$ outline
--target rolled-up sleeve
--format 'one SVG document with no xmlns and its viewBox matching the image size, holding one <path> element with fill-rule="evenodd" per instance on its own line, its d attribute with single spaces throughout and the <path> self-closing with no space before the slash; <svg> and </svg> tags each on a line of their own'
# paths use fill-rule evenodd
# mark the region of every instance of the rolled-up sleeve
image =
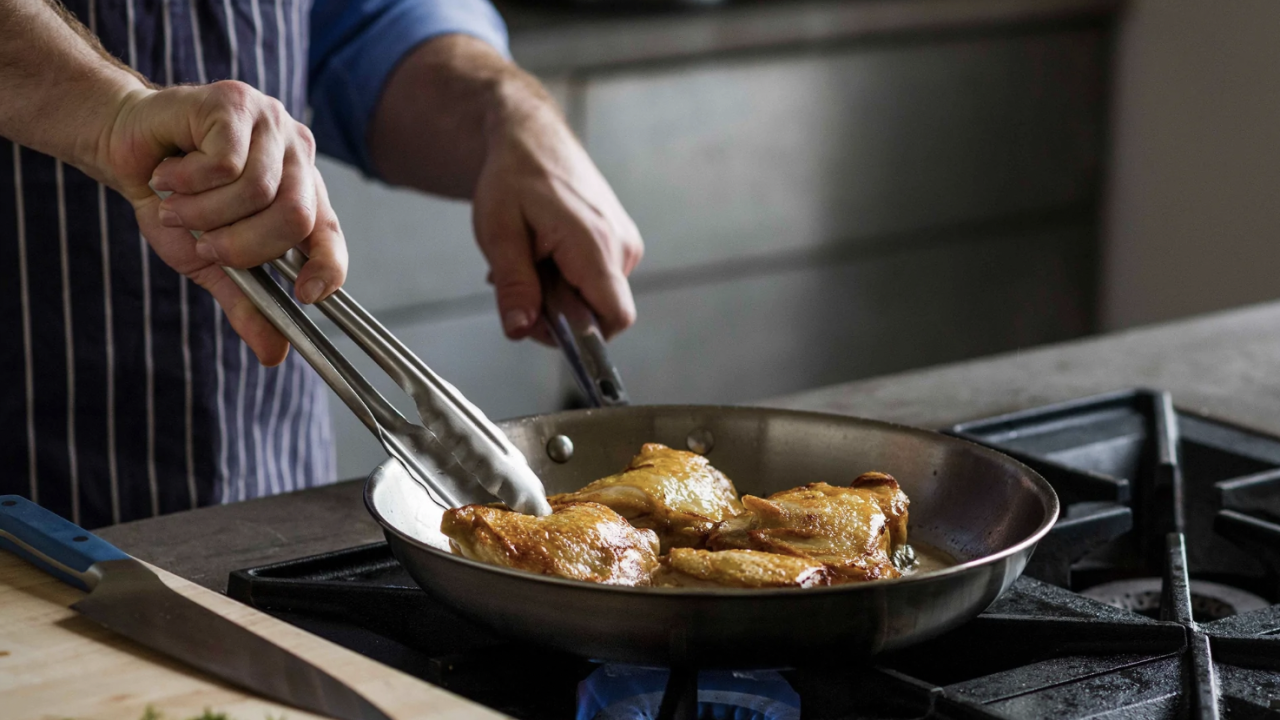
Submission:
<svg viewBox="0 0 1280 720">
<path fill-rule="evenodd" d="M 508 55 L 507 32 L 503 20 L 488 0 L 315 0 L 310 16 L 311 38 L 308 68 L 312 129 L 321 152 L 359 167 L 367 175 L 374 176 L 367 139 L 370 120 L 390 73 L 407 53 L 426 40 L 439 35 L 457 33 L 474 36 Z"/>
</svg>

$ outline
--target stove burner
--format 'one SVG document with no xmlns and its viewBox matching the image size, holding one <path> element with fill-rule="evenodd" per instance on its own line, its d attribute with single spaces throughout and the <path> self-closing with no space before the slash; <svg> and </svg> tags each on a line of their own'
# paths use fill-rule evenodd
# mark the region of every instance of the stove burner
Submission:
<svg viewBox="0 0 1280 720">
<path fill-rule="evenodd" d="M 698 674 L 696 718 L 708 720 L 800 720 L 800 696 L 779 673 L 768 671 L 746 672 L 704 671 Z M 579 684 L 577 720 L 653 720 L 661 716 L 664 696 L 671 671 L 618 664 L 605 664 Z"/>
<path fill-rule="evenodd" d="M 1086 548 L 1076 541 L 1061 542 L 1038 568 L 1029 565 L 1028 573 L 1067 587 L 1094 585 L 1080 594 L 1156 620 L 1141 632 L 1180 631 L 1184 634 L 1172 671 L 1180 685 L 1172 696 L 1177 716 L 1215 720 L 1225 712 L 1248 718 L 1269 707 L 1280 686 L 1274 674 L 1280 669 L 1280 645 L 1275 638 L 1280 608 L 1241 586 L 1275 596 L 1280 563 L 1280 443 L 1274 438 L 1175 409 L 1168 392 L 1139 390 L 1079 400 L 955 426 L 951 432 L 1025 458 L 1053 484 L 1065 506 L 1065 522 L 1096 526 L 1099 504 L 1117 504 L 1131 511 L 1133 530 L 1114 541 Z M 1232 587 L 1207 580 L 1226 580 Z"/>
<path fill-rule="evenodd" d="M 1195 622 L 1207 622 L 1266 608 L 1270 605 L 1265 599 L 1255 594 L 1223 584 L 1193 579 L 1189 583 L 1192 615 Z M 1114 607 L 1135 612 L 1153 619 L 1159 619 L 1162 595 L 1162 579 L 1157 577 L 1145 577 L 1115 581 L 1094 586 L 1084 590 L 1080 594 Z"/>
</svg>

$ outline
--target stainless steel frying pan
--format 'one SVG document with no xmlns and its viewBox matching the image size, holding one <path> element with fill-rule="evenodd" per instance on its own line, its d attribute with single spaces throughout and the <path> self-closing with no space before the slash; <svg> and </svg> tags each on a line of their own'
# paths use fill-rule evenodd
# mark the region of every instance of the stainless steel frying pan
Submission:
<svg viewBox="0 0 1280 720">
<path fill-rule="evenodd" d="M 1039 540 L 1056 521 L 1060 505 L 1050 486 L 1031 469 L 995 451 L 931 432 L 850 417 L 766 409 L 686 406 L 638 406 L 575 411 L 513 420 L 499 424 L 541 478 L 549 493 L 572 491 L 597 478 L 619 471 L 646 441 L 699 449 L 746 494 L 765 495 L 817 480 L 845 485 L 863 471 L 878 470 L 894 474 L 911 500 L 909 538 L 951 554 L 960 563 L 948 569 L 891 580 L 813 589 L 693 590 L 604 586 L 500 568 L 451 554 L 438 526 L 444 509 L 392 458 L 371 474 L 364 494 L 368 509 L 381 524 L 394 554 L 423 589 L 467 616 L 508 636 L 547 645 L 589 658 L 652 665 L 712 668 L 781 667 L 854 660 L 921 641 L 957 626 L 981 612 L 1018 577 Z"/>
<path fill-rule="evenodd" d="M 366 488 L 366 506 L 382 525 L 394 553 L 424 590 L 499 632 L 598 659 L 687 668 L 781 667 L 860 658 L 932 637 L 978 614 L 1017 578 L 1038 541 L 1058 518 L 1058 500 L 1047 483 L 1030 469 L 994 451 L 929 432 L 853 418 L 760 409 L 709 407 L 625 407 L 627 395 L 607 358 L 600 329 L 580 298 L 546 267 L 543 274 L 551 326 L 587 396 L 609 408 L 509 420 L 499 430 L 341 290 L 320 304 L 321 310 L 365 350 L 416 401 L 424 427 L 407 421 L 372 387 L 263 269 L 227 272 L 381 440 L 391 456 L 372 473 Z M 479 563 L 451 554 L 439 528 L 445 505 L 489 501 L 499 494 L 514 507 L 541 515 L 549 511 L 543 492 L 567 492 L 621 469 L 646 441 L 703 452 L 746 493 L 762 496 L 810 482 L 845 484 L 866 470 L 892 473 L 911 499 L 909 539 L 944 551 L 961 562 L 949 569 L 894 580 L 803 590 L 692 590 L 612 587 L 531 574 Z M 274 264 L 283 275 L 294 280 L 302 259 L 294 253 Z"/>
</svg>

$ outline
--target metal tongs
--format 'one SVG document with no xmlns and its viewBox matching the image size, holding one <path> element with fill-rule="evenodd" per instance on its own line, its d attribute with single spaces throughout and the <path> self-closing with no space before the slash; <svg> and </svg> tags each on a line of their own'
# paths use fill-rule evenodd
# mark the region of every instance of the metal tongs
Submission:
<svg viewBox="0 0 1280 720">
<path fill-rule="evenodd" d="M 490 502 L 494 495 L 516 511 L 543 516 L 551 512 L 544 487 L 522 454 L 483 412 L 431 369 L 341 288 L 315 305 L 379 365 L 415 403 L 422 423 L 409 421 L 373 387 L 263 266 L 246 270 L 222 267 L 226 273 L 382 443 L 387 452 L 401 463 L 443 507 Z M 293 283 L 307 258 L 296 248 L 270 264 Z"/>
<path fill-rule="evenodd" d="M 490 500 L 476 491 L 481 488 L 519 512 L 545 516 L 551 512 L 544 487 L 523 456 L 501 430 L 453 386 L 439 376 L 341 288 L 315 305 L 381 367 L 416 404 L 421 425 L 404 418 L 363 376 L 262 267 L 245 271 L 224 268 L 227 273 L 382 443 L 387 452 L 401 462 L 442 505 L 453 507 Z M 270 264 L 293 283 L 306 258 L 296 248 Z"/>
<path fill-rule="evenodd" d="M 552 259 L 539 262 L 538 270 L 543 293 L 543 316 L 556 342 L 566 359 L 573 377 L 590 407 L 626 406 L 630 402 L 618 370 L 608 355 L 602 330 L 595 315 L 576 290 L 562 278 Z"/>
</svg>

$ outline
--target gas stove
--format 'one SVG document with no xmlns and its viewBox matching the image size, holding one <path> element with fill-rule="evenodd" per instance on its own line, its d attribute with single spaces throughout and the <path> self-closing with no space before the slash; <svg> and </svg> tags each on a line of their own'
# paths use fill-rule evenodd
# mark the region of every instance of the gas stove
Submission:
<svg viewBox="0 0 1280 720">
<path fill-rule="evenodd" d="M 1280 439 L 1177 409 L 1167 392 L 1132 390 L 955 425 L 944 432 L 998 449 L 1033 467 L 1053 485 L 1064 505 L 1061 519 L 1041 543 L 1021 579 L 978 618 L 928 643 L 859 664 L 746 672 L 706 671 L 672 677 L 667 670 L 598 663 L 503 639 L 457 615 L 421 591 L 382 543 L 232 573 L 229 595 L 337 643 L 518 719 L 734 718 L 835 720 L 849 718 L 1274 718 L 1280 715 L 1280 544 Z"/>
</svg>

